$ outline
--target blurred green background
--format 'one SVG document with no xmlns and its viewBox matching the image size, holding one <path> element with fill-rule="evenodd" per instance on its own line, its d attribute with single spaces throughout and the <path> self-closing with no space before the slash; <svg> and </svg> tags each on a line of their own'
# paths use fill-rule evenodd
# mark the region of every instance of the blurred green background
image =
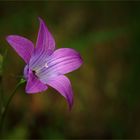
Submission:
<svg viewBox="0 0 140 140">
<path fill-rule="evenodd" d="M 140 2 L 128 2 L 102 1 L 98 2 L 94 1 L 76 1 L 47 1 L 35 2 L 31 1 L 21 2 L 4 2 L 0 2 L 0 54 L 4 56 L 3 71 L 1 75 L 1 83 L 0 87 L 4 92 L 3 101 L 1 99 L 0 106 L 7 100 L 16 84 L 22 75 L 25 64 L 15 52 L 8 44 L 5 39 L 8 34 L 16 34 L 24 36 L 30 39 L 35 43 L 39 25 L 38 16 L 42 17 L 45 21 L 49 29 L 55 37 L 57 48 L 65 47 L 73 48 L 80 52 L 84 62 L 81 68 L 67 75 L 71 80 L 73 88 L 75 101 L 72 111 L 69 112 L 66 101 L 58 92 L 51 88 L 41 94 L 29 95 L 26 94 L 24 89 L 25 85 L 18 90 L 10 105 L 6 119 L 5 117 L 4 137 L 16 139 L 47 138 L 51 139 L 54 138 L 64 139 L 81 138 L 113 138 L 140 138 Z"/>
</svg>

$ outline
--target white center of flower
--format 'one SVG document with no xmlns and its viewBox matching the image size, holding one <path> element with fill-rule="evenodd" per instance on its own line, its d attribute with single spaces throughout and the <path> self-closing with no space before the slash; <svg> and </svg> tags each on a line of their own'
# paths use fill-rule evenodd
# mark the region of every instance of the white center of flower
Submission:
<svg viewBox="0 0 140 140">
<path fill-rule="evenodd" d="M 40 71 L 44 68 L 48 68 L 49 67 L 47 63 L 44 64 L 44 65 L 37 67 L 35 67 L 37 68 L 32 70 L 37 74 L 41 72 Z"/>
</svg>

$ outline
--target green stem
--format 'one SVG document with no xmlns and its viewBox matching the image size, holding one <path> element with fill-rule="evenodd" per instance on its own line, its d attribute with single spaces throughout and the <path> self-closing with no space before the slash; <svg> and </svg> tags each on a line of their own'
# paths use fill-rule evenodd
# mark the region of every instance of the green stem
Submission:
<svg viewBox="0 0 140 140">
<path fill-rule="evenodd" d="M 19 83 L 17 84 L 15 88 L 11 94 L 11 95 L 8 100 L 6 105 L 4 105 L 6 106 L 2 108 L 1 116 L 0 121 L 0 133 L 2 133 L 3 126 L 5 117 L 8 110 L 9 105 L 13 98 L 16 92 L 20 85 L 21 85 L 26 82 L 25 81 L 24 79 L 21 79 Z"/>
</svg>

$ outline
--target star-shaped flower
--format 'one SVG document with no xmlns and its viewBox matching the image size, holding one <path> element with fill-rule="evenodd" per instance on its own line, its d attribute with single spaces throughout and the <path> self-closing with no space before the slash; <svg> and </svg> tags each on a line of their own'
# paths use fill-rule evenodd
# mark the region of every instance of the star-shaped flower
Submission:
<svg viewBox="0 0 140 140">
<path fill-rule="evenodd" d="M 71 109 L 73 102 L 73 94 L 71 84 L 69 80 L 64 74 L 66 74 L 80 67 L 82 63 L 82 60 L 80 54 L 73 49 L 68 48 L 64 48 L 58 49 L 54 51 L 55 47 L 55 41 L 53 37 L 46 26 L 44 22 L 41 18 L 39 18 L 40 22 L 40 25 L 37 40 L 35 48 L 33 42 L 29 40 L 24 37 L 23 37 L 16 35 L 9 35 L 7 38 L 8 43 L 9 43 L 22 59 L 25 61 L 26 65 L 24 69 L 24 76 L 27 81 L 26 88 L 26 92 L 29 93 L 36 93 L 44 91 L 48 89 L 48 86 L 50 86 L 57 90 L 61 95 L 65 97 Z"/>
</svg>

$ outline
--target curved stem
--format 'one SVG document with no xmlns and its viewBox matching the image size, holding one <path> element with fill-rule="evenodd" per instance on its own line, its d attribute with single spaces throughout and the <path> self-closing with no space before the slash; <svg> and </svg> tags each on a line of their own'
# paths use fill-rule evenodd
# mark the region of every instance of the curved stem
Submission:
<svg viewBox="0 0 140 140">
<path fill-rule="evenodd" d="M 24 81 L 26 80 L 22 79 L 20 81 L 16 86 L 8 100 L 4 108 L 2 109 L 0 121 L 0 132 L 2 132 L 3 125 L 4 121 L 4 119 L 8 110 L 9 105 L 15 94 L 20 85 L 21 85 L 26 82 Z"/>
</svg>

